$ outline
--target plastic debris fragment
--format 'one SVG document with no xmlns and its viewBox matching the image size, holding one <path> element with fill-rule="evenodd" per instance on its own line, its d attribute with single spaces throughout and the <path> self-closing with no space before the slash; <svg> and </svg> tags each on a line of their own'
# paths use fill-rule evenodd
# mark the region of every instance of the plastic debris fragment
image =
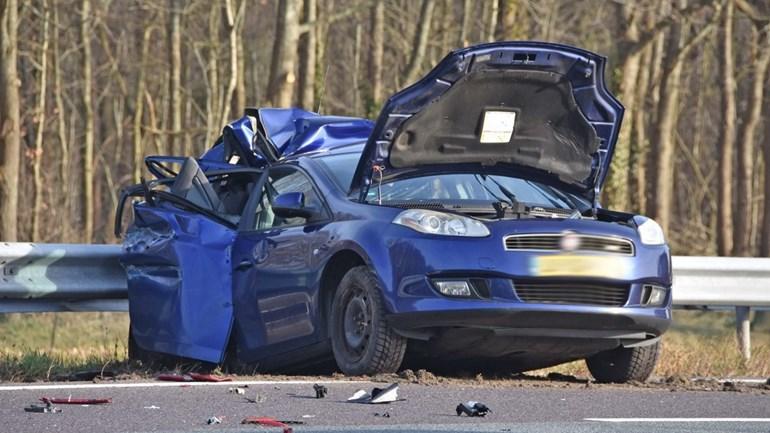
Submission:
<svg viewBox="0 0 770 433">
<path fill-rule="evenodd" d="M 62 413 L 61 409 L 54 407 L 51 403 L 47 403 L 44 405 L 32 404 L 24 408 L 25 412 L 40 413 Z"/>
<path fill-rule="evenodd" d="M 328 391 L 327 387 L 322 385 L 316 384 L 315 383 L 313 387 L 314 389 L 316 394 L 316 398 L 323 398 L 327 395 Z"/>
<path fill-rule="evenodd" d="M 217 424 L 221 424 L 222 422 L 222 418 L 214 416 L 212 416 L 207 419 L 206 423 L 209 425 Z"/>
<path fill-rule="evenodd" d="M 234 393 L 239 395 L 243 395 L 245 394 L 245 390 L 244 388 L 236 387 L 231 387 L 227 389 L 229 393 Z"/>
<path fill-rule="evenodd" d="M 371 393 L 361 390 L 356 391 L 352 396 L 347 399 L 348 402 L 361 403 L 378 404 L 394 402 L 398 400 L 398 383 L 394 383 L 383 389 L 374 387 Z"/>
<path fill-rule="evenodd" d="M 467 401 L 469 402 L 462 403 L 457 406 L 456 409 L 457 416 L 461 416 L 463 413 L 470 417 L 483 417 L 492 412 L 485 404 L 479 402 L 473 401 Z"/>
</svg>

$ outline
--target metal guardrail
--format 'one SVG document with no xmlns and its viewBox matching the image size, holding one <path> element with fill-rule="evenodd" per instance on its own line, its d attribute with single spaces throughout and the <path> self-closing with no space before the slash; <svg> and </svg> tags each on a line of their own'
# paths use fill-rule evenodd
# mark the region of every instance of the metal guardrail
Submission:
<svg viewBox="0 0 770 433">
<path fill-rule="evenodd" d="M 121 251 L 121 245 L 45 244 L 23 243 L 0 243 L 0 313 L 25 312 L 92 311 L 128 311 L 126 276 L 118 261 Z"/>
<path fill-rule="evenodd" d="M 113 245 L 0 243 L 0 313 L 25 312 L 96 311 L 128 311 L 125 271 L 118 262 L 122 246 Z M 749 312 L 752 307 L 770 307 L 770 258 L 692 257 L 675 256 L 672 260 L 674 275 L 673 301 L 675 308 L 695 309 L 700 308 L 731 307 L 736 309 L 738 339 L 742 354 L 747 360 L 750 355 Z"/>
</svg>

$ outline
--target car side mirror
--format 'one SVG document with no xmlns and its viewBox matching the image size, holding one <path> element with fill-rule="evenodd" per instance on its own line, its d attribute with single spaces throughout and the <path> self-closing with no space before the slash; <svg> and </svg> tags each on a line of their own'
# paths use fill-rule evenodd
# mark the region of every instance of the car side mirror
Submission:
<svg viewBox="0 0 770 433">
<path fill-rule="evenodd" d="M 292 218 L 299 217 L 307 219 L 314 215 L 314 210 L 311 208 L 306 208 L 304 205 L 305 197 L 303 192 L 288 192 L 277 196 L 272 203 L 272 209 L 275 215 L 282 218 Z"/>
</svg>

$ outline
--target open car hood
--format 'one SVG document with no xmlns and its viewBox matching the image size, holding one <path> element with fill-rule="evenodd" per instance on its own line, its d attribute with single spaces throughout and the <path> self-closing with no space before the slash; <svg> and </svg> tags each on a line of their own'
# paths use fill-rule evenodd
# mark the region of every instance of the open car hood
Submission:
<svg viewBox="0 0 770 433">
<path fill-rule="evenodd" d="M 624 111 L 623 107 L 606 89 L 604 78 L 605 58 L 596 54 L 566 45 L 532 42 L 500 42 L 480 45 L 452 52 L 422 79 L 391 97 L 386 103 L 368 140 L 353 181 L 364 196 L 376 173 L 376 181 L 411 176 L 428 171 L 433 172 L 484 169 L 560 184 L 591 199 L 595 199 L 606 177 Z"/>
</svg>

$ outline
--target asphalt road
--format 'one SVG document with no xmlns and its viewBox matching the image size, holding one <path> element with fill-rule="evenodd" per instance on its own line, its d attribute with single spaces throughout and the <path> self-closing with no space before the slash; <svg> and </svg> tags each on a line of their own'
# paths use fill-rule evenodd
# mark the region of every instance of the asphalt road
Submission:
<svg viewBox="0 0 770 433">
<path fill-rule="evenodd" d="M 315 399 L 312 383 L 268 382 L 248 385 L 245 396 L 227 392 L 232 383 L 185 386 L 166 382 L 119 382 L 96 384 L 58 384 L 0 385 L 0 432 L 53 432 L 70 433 L 113 432 L 177 432 L 282 431 L 252 426 L 241 426 L 240 421 L 247 416 L 265 416 L 277 419 L 303 421 L 304 425 L 293 426 L 296 432 L 360 431 L 375 432 L 409 431 L 580 432 L 673 432 L 770 432 L 770 392 L 676 391 L 661 389 L 603 386 L 562 386 L 545 383 L 532 386 L 445 384 L 434 385 L 400 384 L 399 401 L 385 405 L 348 403 L 344 401 L 357 390 L 383 385 L 367 382 L 332 382 L 326 384 L 330 394 L 324 399 Z M 24 412 L 23 408 L 42 397 L 113 398 L 112 403 L 98 406 L 57 405 L 63 413 L 48 414 Z M 486 403 L 494 412 L 484 418 L 457 417 L 454 411 L 457 404 L 468 399 Z M 223 418 L 223 424 L 207 425 L 205 421 L 212 416 Z M 258 403 L 248 402 L 245 397 L 254 398 L 258 396 L 265 401 Z M 388 412 L 390 417 L 377 416 Z"/>
</svg>

